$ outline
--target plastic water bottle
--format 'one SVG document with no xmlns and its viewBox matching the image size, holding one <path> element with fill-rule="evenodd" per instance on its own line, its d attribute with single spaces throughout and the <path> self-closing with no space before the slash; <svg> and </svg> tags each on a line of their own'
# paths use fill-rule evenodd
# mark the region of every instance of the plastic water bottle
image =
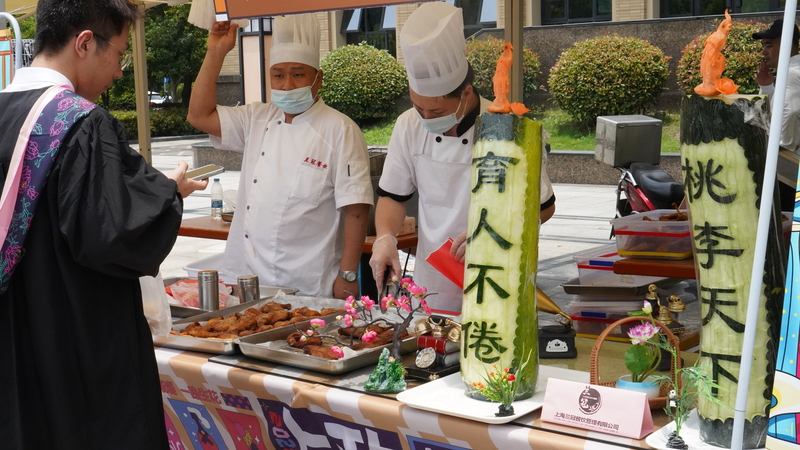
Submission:
<svg viewBox="0 0 800 450">
<path fill-rule="evenodd" d="M 223 190 L 218 178 L 214 178 L 213 183 L 211 189 L 211 199 L 212 219 L 221 220 L 222 216 L 223 204 Z"/>
</svg>

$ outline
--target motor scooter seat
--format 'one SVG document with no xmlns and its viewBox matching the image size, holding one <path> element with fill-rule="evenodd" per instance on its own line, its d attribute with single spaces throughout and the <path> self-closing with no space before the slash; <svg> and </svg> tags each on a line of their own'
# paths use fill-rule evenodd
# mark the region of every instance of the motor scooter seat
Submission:
<svg viewBox="0 0 800 450">
<path fill-rule="evenodd" d="M 684 197 L 684 188 L 682 184 L 677 182 L 665 171 L 659 167 L 653 164 L 637 162 L 631 164 L 630 170 L 639 187 L 651 202 L 658 209 L 673 209 L 672 203 L 680 204 Z"/>
</svg>

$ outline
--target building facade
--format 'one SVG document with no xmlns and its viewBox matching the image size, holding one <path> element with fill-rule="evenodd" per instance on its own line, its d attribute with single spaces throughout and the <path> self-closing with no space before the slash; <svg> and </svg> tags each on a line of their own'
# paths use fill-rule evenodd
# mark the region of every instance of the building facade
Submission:
<svg viewBox="0 0 800 450">
<path fill-rule="evenodd" d="M 603 34 L 612 33 L 643 38 L 660 48 L 669 57 L 673 76 L 668 82 L 668 94 L 678 95 L 674 74 L 682 49 L 696 36 L 716 29 L 716 22 L 728 7 L 735 20 L 754 20 L 768 23 L 780 17 L 785 3 L 783 0 L 526 0 L 524 4 L 524 43 L 540 56 L 542 76 L 540 84 L 545 85 L 548 72 L 562 51 L 576 42 Z M 321 56 L 338 47 L 365 41 L 378 48 L 385 49 L 403 64 L 404 60 L 397 37 L 407 19 L 422 3 L 408 3 L 375 8 L 315 13 L 319 20 L 322 32 Z M 241 73 L 242 102 L 267 101 L 269 96 L 265 75 L 268 67 L 271 19 L 253 19 L 241 34 L 239 44 L 240 54 L 232 52 L 229 61 L 223 69 L 223 75 L 237 76 Z M 446 0 L 463 10 L 466 36 L 480 38 L 488 33 L 502 38 L 505 23 L 504 0 Z M 235 63 L 238 58 L 238 71 Z"/>
</svg>

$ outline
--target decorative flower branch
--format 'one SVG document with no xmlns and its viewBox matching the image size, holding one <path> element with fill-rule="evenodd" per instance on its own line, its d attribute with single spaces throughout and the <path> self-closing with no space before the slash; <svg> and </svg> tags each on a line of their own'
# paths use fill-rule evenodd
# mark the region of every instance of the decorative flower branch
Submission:
<svg viewBox="0 0 800 450">
<path fill-rule="evenodd" d="M 398 297 L 396 298 L 390 294 L 382 299 L 380 304 L 382 313 L 394 307 L 396 314 L 403 320 L 397 321 L 392 320 L 387 316 L 374 318 L 372 311 L 377 303 L 367 296 L 362 296 L 358 302 L 351 294 L 345 301 L 345 315 L 336 317 L 336 321 L 340 321 L 348 328 L 355 327 L 348 342 L 340 340 L 338 336 L 330 334 L 320 334 L 319 330 L 328 324 L 322 319 L 313 319 L 310 323 L 312 329 L 302 332 L 301 340 L 306 340 L 309 336 L 332 338 L 340 346 L 333 346 L 332 351 L 341 359 L 344 355 L 343 347 L 353 345 L 357 329 L 365 329 L 371 325 L 381 322 L 393 328 L 392 355 L 396 360 L 400 360 L 401 333 L 408 328 L 416 312 L 422 310 L 429 315 L 431 311 L 425 298 L 429 295 L 426 288 L 417 285 L 409 278 L 398 279 L 397 275 L 393 276 L 391 282 L 396 285 L 398 292 Z M 361 336 L 361 341 L 366 343 L 373 342 L 377 336 L 376 331 L 366 331 Z"/>
</svg>

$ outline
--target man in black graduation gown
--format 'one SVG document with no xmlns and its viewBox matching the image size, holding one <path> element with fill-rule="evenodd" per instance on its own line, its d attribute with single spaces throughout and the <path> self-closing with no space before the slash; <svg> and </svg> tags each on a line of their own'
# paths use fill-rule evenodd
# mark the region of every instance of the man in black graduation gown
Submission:
<svg viewBox="0 0 800 450">
<path fill-rule="evenodd" d="M 182 197 L 208 183 L 185 179 L 185 162 L 165 177 L 129 148 L 122 124 L 99 106 L 69 129 L 45 184 L 24 244 L 25 252 L 0 300 L 0 449 L 168 449 L 161 393 L 150 330 L 143 314 L 139 276 L 156 274 L 175 241 L 182 216 Z M 138 15 L 136 8 L 126 0 L 39 0 L 37 16 L 36 55 L 31 68 L 20 69 L 8 89 L 0 93 L 0 184 L 5 183 L 17 136 L 30 109 L 39 96 L 51 85 L 64 85 L 92 102 L 121 75 L 127 56 L 129 26 Z"/>
</svg>

